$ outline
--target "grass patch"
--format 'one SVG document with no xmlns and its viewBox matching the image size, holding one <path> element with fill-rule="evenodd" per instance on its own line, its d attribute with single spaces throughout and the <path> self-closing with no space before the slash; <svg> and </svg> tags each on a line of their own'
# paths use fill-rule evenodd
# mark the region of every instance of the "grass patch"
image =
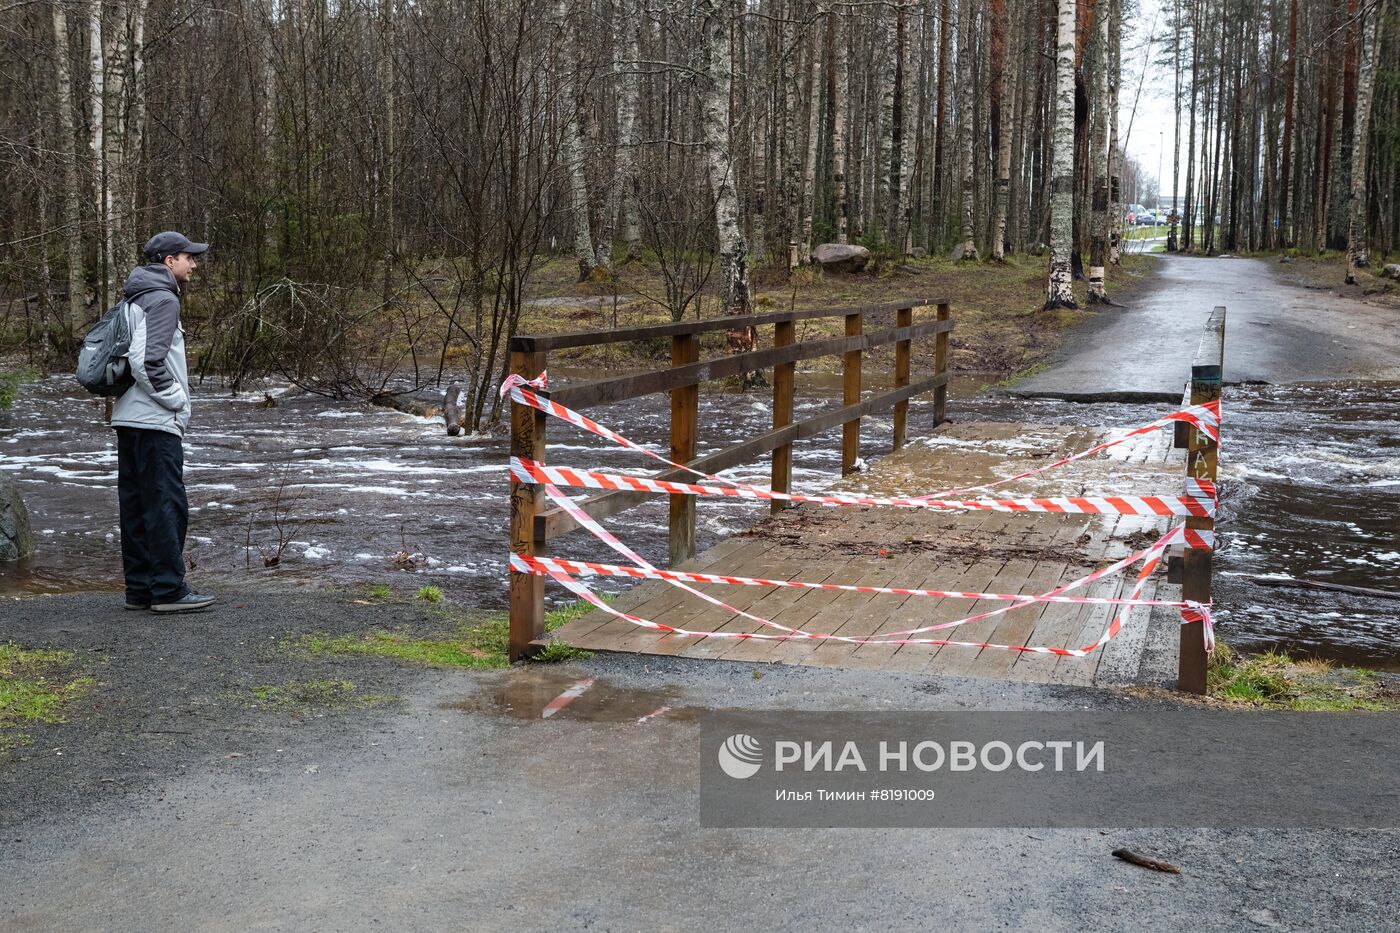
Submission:
<svg viewBox="0 0 1400 933">
<path fill-rule="evenodd" d="M 367 593 L 371 598 L 382 599 L 391 599 L 394 594 L 393 589 L 389 586 L 385 584 L 375 584 L 368 587 Z"/>
<path fill-rule="evenodd" d="M 1269 709 L 1309 711 L 1379 711 L 1400 709 L 1400 696 L 1383 689 L 1375 672 L 1362 668 L 1337 667 L 1326 661 L 1312 659 L 1298 660 L 1280 652 L 1271 651 L 1244 657 L 1223 644 L 1218 644 L 1210 658 L 1208 670 L 1208 691 L 1212 698 L 1229 704 L 1248 705 Z"/>
<path fill-rule="evenodd" d="M 278 685 L 260 685 L 239 692 L 246 704 L 261 710 L 289 713 L 297 713 L 313 710 L 360 709 L 397 703 L 397 698 L 385 695 L 360 693 L 354 683 L 347 680 L 327 679 L 307 682 L 291 681 Z"/>
<path fill-rule="evenodd" d="M 478 624 L 460 623 L 453 630 L 439 634 L 425 635 L 382 629 L 347 635 L 309 634 L 292 639 L 285 643 L 290 649 L 318 655 L 380 657 L 423 666 L 486 669 L 508 667 L 509 623 L 507 616 L 494 616 Z M 588 603 L 578 602 L 545 612 L 545 631 L 552 631 L 592 609 Z M 590 654 L 561 642 L 552 642 L 542 650 L 538 660 L 554 662 L 586 657 Z"/>
<path fill-rule="evenodd" d="M 443 597 L 442 591 L 438 587 L 430 585 L 425 585 L 418 590 L 415 598 L 433 603 L 440 603 Z"/>
<path fill-rule="evenodd" d="M 18 730 L 25 725 L 61 723 L 69 703 L 93 684 L 92 677 L 70 677 L 74 659 L 74 652 L 59 650 L 29 650 L 12 643 L 2 643 L 0 647 L 0 751 L 31 742 L 31 737 Z"/>
</svg>

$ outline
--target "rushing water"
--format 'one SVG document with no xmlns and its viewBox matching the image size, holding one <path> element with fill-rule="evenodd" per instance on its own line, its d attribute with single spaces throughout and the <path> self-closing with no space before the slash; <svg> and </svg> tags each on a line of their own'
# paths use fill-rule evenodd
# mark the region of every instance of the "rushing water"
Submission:
<svg viewBox="0 0 1400 933">
<path fill-rule="evenodd" d="M 304 395 L 281 398 L 274 408 L 259 405 L 270 384 L 233 399 L 210 388 L 197 392 L 194 424 L 186 444 L 186 479 L 191 509 L 189 553 L 195 583 L 226 594 L 271 580 L 301 585 L 340 586 L 385 582 L 410 591 L 430 582 L 465 604 L 500 607 L 505 591 L 507 491 L 504 437 L 447 438 L 438 420 Z M 1396 418 L 1397 386 L 1371 383 L 1227 388 L 1216 603 L 1224 636 L 1241 648 L 1275 647 L 1385 666 L 1400 666 L 1400 600 L 1259 586 L 1252 578 L 1275 574 L 1400 591 L 1400 426 Z M 26 386 L 13 408 L 0 414 L 0 465 L 19 481 L 39 543 L 39 555 L 17 565 L 0 565 L 0 593 L 120 587 L 114 442 L 102 419 L 102 403 L 81 394 L 66 376 Z M 966 385 L 954 387 L 950 411 L 957 418 L 1131 426 L 1161 415 L 1155 406 L 1113 404 L 1087 405 L 971 394 Z M 768 398 L 717 393 L 701 397 L 701 453 L 730 445 L 772 425 Z M 649 469 L 653 464 L 554 420 L 549 426 L 551 462 L 619 469 Z M 589 411 L 592 416 L 637 440 L 665 448 L 669 411 L 663 400 L 648 398 Z M 655 501 L 606 520 L 627 542 L 658 563 L 666 557 L 665 503 Z M 817 491 L 832 480 L 839 465 L 838 430 L 797 445 L 793 480 L 799 491 Z M 699 510 L 697 537 L 702 548 L 754 522 L 767 504 L 710 499 Z M 839 405 L 839 388 L 832 379 L 800 377 L 798 418 Z M 892 426 L 887 416 L 867 419 L 863 433 L 867 454 L 887 450 Z M 602 546 L 579 532 L 567 538 L 569 557 L 610 559 Z M 766 459 L 728 472 L 734 478 L 762 484 L 768 478 Z M 911 405 L 910 435 L 926 431 L 932 417 L 928 401 Z"/>
</svg>

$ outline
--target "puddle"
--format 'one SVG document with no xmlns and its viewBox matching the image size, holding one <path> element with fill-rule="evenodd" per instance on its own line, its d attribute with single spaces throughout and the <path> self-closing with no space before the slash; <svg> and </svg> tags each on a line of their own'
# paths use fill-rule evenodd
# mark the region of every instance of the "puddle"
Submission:
<svg viewBox="0 0 1400 933">
<path fill-rule="evenodd" d="M 609 723 L 636 723 L 654 720 L 691 721 L 701 712 L 699 707 L 679 705 L 675 691 L 647 690 L 618 687 L 601 679 L 585 677 L 549 669 L 527 668 L 506 674 L 501 683 L 486 685 L 475 695 L 461 702 L 444 704 L 442 708 L 504 716 L 524 720 L 543 720 L 547 719 Z"/>
</svg>

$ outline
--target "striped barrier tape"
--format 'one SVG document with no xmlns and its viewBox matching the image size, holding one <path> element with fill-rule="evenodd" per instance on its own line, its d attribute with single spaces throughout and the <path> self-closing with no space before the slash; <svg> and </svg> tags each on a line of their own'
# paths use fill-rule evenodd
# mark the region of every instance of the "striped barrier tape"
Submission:
<svg viewBox="0 0 1400 933">
<path fill-rule="evenodd" d="M 539 394 L 547 389 L 547 372 L 530 381 L 513 373 L 503 381 L 500 391 L 501 396 L 556 417 L 626 448 L 637 451 L 655 460 L 703 479 L 752 492 L 765 492 L 761 488 L 701 471 L 674 461 L 638 443 L 559 403 Z M 1040 468 L 983 485 L 914 497 L 920 499 L 941 498 L 963 492 L 1002 485 L 1059 467 L 1120 444 L 1134 437 L 1169 426 L 1178 420 L 1193 424 L 1217 442 L 1219 438 L 1220 402 L 1216 400 L 1197 406 L 1189 406 L 1148 424 L 1130 430 L 1121 437 Z M 1210 494 L 1214 498 L 1213 485 Z"/>
<path fill-rule="evenodd" d="M 1148 548 L 1043 595 L 1018 597 L 1001 594 L 962 594 L 971 599 L 992 598 L 1014 601 L 1013 605 L 946 623 L 866 638 L 856 638 L 794 629 L 735 608 L 686 584 L 686 575 L 657 569 L 611 534 L 559 490 L 555 484 L 649 491 L 668 494 L 697 494 L 816 502 L 829 505 L 873 505 L 1055 512 L 1078 514 L 1193 515 L 1208 517 L 1215 513 L 1215 484 L 1188 479 L 1187 497 L 1105 497 L 1008 500 L 974 500 L 958 502 L 850 496 L 814 497 L 777 493 L 718 477 L 678 464 L 525 387 L 543 390 L 548 382 L 544 373 L 534 381 L 512 374 L 501 386 L 501 395 L 557 417 L 693 475 L 725 484 L 720 488 L 668 482 L 647 478 L 550 467 L 525 458 L 511 457 L 511 477 L 522 483 L 544 483 L 546 496 L 593 535 L 635 563 L 633 568 L 601 565 L 662 580 L 723 609 L 784 633 L 776 635 L 759 632 L 694 632 L 657 623 L 613 609 L 571 573 L 578 562 L 544 563 L 541 559 L 512 554 L 512 571 L 545 574 L 590 604 L 636 625 L 686 637 L 781 639 L 808 638 L 863 644 L 944 644 L 1081 657 L 1104 645 L 1122 627 L 1123 613 L 1118 613 L 1098 641 L 1081 649 L 1009 645 L 902 637 L 987 619 L 1036 602 L 1100 602 L 1127 607 L 1142 605 L 1173 605 L 1180 608 L 1183 623 L 1203 620 L 1207 649 L 1213 646 L 1213 626 L 1208 607 L 1191 601 L 1173 602 L 1140 599 L 1141 590 L 1170 543 L 1181 540 L 1191 547 L 1213 547 L 1213 532 L 1176 527 Z M 1184 409 L 1087 452 L 994 485 L 1057 467 L 1177 420 L 1192 422 L 1213 437 L 1218 437 L 1218 402 Z M 1140 560 L 1145 561 L 1131 596 L 1126 599 L 1065 597 L 1061 594 L 1126 568 Z M 772 585 L 825 586 L 786 581 L 761 581 Z M 891 588 L 855 588 L 865 591 L 907 592 Z M 935 591 L 907 591 L 908 595 L 931 595 Z"/>
<path fill-rule="evenodd" d="M 1103 647 L 1122 629 L 1124 612 L 1117 613 L 1102 635 L 1092 644 L 1079 648 L 1032 645 L 1015 645 L 945 639 L 906 637 L 912 632 L 866 637 L 851 637 L 791 629 L 769 620 L 757 620 L 783 631 L 778 634 L 759 632 L 717 632 L 695 631 L 670 626 L 627 613 L 610 606 L 577 578 L 568 574 L 550 570 L 548 576 L 585 601 L 606 613 L 637 626 L 680 637 L 778 641 L 801 639 L 833 641 L 856 645 L 897 645 L 952 646 L 985 649 L 1011 650 L 1016 652 L 1082 658 Z M 1150 550 L 1150 556 L 1139 574 L 1132 592 L 1133 600 L 1139 596 L 1146 582 L 1159 563 L 1167 542 L 1174 534 L 1170 532 Z M 1204 605 L 1182 611 L 1182 622 L 1205 620 L 1206 650 L 1213 648 L 1213 630 L 1208 609 Z M 999 614 L 1029 603 L 1023 602 L 1001 610 L 917 630 L 921 632 L 963 624 Z M 752 619 L 757 618 L 741 611 L 739 614 Z"/>
<path fill-rule="evenodd" d="M 512 554 L 512 569 L 522 572 L 541 572 L 597 608 L 633 624 L 682 637 L 705 637 L 771 640 L 810 639 L 829 640 L 855 644 L 914 644 L 1001 648 L 1018 651 L 1082 657 L 1106 643 L 1121 628 L 1123 613 L 1118 614 L 1100 639 L 1092 645 L 1079 649 L 1066 649 L 1043 646 L 1015 646 L 907 637 L 931 631 L 952 628 L 1004 614 L 1018 608 L 1061 595 L 1118 572 L 1142 559 L 1145 563 L 1127 605 L 1140 604 L 1140 592 L 1168 546 L 1177 541 L 1185 541 L 1193 546 L 1206 546 L 1203 538 L 1192 544 L 1186 530 L 1178 525 L 1149 547 L 1040 596 L 1022 596 L 1015 604 L 944 623 L 882 634 L 877 637 L 853 637 L 795 629 L 737 608 L 690 586 L 681 579 L 663 575 L 659 578 L 718 607 L 764 626 L 779 629 L 782 635 L 760 632 L 702 632 L 676 628 L 616 610 L 598 597 L 576 576 L 562 569 L 541 565 L 538 571 L 529 565 L 530 557 Z M 658 570 L 605 529 L 552 484 L 545 484 L 546 496 L 602 542 L 634 562 L 637 569 L 646 572 Z M 1208 607 L 1191 602 L 1182 612 L 1183 623 L 1205 617 L 1207 646 L 1213 645 Z"/>
<path fill-rule="evenodd" d="M 1219 444 L 1220 406 L 1219 399 L 1204 404 L 1189 406 L 1150 423 L 1127 431 L 1123 436 L 1061 459 L 1042 467 L 1026 471 L 1015 476 L 1000 479 L 984 484 L 947 490 L 915 498 L 940 498 L 970 492 L 989 489 L 1052 470 L 1118 445 L 1132 438 L 1158 430 L 1179 421 L 1194 425 Z"/>
<path fill-rule="evenodd" d="M 1181 516 L 1214 517 L 1217 502 L 1213 496 L 1118 496 L 1064 497 L 994 500 L 948 500 L 878 497 L 851 494 L 829 495 L 807 495 L 777 492 L 751 487 L 720 486 L 669 481 L 654 478 L 546 465 L 532 459 L 512 456 L 510 460 L 510 475 L 516 482 L 676 495 L 699 495 L 812 503 L 830 506 L 888 506 L 906 508 L 948 509 L 1075 514 L 1108 514 L 1159 517 Z"/>
</svg>

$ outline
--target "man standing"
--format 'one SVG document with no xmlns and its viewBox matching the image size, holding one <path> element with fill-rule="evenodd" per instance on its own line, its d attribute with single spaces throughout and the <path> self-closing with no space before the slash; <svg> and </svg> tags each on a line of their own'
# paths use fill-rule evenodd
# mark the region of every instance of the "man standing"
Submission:
<svg viewBox="0 0 1400 933">
<path fill-rule="evenodd" d="M 215 598 L 193 592 L 185 584 L 184 546 L 189 511 L 183 481 L 183 436 L 191 410 L 183 330 L 180 324 L 180 290 L 197 267 L 196 256 L 205 252 L 208 244 L 194 243 L 178 232 L 161 232 L 152 237 L 143 247 L 147 264 L 134 268 L 124 285 L 123 296 L 129 303 L 132 328 L 128 361 L 135 384 L 115 402 L 111 423 L 118 435 L 118 483 L 122 550 L 126 589 L 125 609 L 177 612 L 207 609 Z"/>
</svg>

